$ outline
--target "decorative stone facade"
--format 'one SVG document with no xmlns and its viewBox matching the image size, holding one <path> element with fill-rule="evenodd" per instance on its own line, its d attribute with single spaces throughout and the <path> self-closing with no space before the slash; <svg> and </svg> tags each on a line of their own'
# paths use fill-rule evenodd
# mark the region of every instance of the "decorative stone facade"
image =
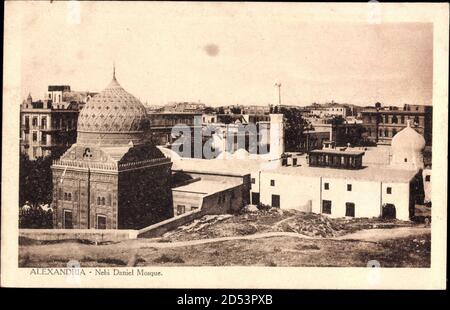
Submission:
<svg viewBox="0 0 450 310">
<path fill-rule="evenodd" d="M 146 138 L 148 122 L 144 108 L 140 102 L 122 88 L 114 77 L 110 85 L 87 104 L 80 115 L 77 143 L 65 152 L 63 156 L 52 165 L 53 177 L 53 194 L 54 228 L 101 229 L 139 229 L 173 216 L 171 189 L 171 161 Z"/>
</svg>

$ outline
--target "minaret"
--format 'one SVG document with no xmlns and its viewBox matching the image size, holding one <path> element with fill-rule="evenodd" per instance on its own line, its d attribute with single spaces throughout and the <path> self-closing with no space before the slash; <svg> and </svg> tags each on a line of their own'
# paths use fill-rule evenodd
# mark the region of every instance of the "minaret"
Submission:
<svg viewBox="0 0 450 310">
<path fill-rule="evenodd" d="M 270 160 L 272 161 L 277 160 L 281 160 L 281 157 L 284 152 L 284 133 L 283 114 L 270 114 Z"/>
</svg>

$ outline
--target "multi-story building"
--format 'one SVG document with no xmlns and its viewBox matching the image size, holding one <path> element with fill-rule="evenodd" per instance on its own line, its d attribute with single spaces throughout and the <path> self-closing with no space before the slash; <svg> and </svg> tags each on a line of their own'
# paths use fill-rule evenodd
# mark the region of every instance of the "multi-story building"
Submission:
<svg viewBox="0 0 450 310">
<path fill-rule="evenodd" d="M 308 108 L 310 115 L 315 116 L 321 117 L 325 117 L 340 116 L 344 118 L 352 114 L 351 109 L 350 107 L 344 104 L 340 104 L 333 102 L 325 104 L 314 104 L 309 107 Z"/>
<path fill-rule="evenodd" d="M 21 104 L 20 111 L 20 146 L 21 152 L 26 153 L 31 160 L 53 154 L 57 156 L 69 147 L 75 142 L 76 138 L 77 119 L 79 111 L 78 103 L 53 103 L 52 100 L 38 101 L 33 101 L 30 94 L 27 99 Z"/>
<path fill-rule="evenodd" d="M 203 118 L 201 112 L 157 112 L 155 113 L 147 110 L 147 114 L 149 118 L 152 131 L 152 138 L 153 142 L 157 145 L 163 145 L 173 143 L 175 139 L 172 135 L 172 130 L 174 126 L 179 125 L 183 125 L 188 127 L 191 129 L 191 133 L 193 133 L 194 127 L 197 126 L 201 127 Z M 197 118 L 197 124 L 196 121 L 196 116 Z"/>
<path fill-rule="evenodd" d="M 32 161 L 38 157 L 51 155 L 53 154 L 56 158 L 75 142 L 76 138 L 77 121 L 78 113 L 83 107 L 96 93 L 80 91 L 71 91 L 70 85 L 49 85 L 44 100 L 33 101 L 31 95 L 23 101 L 20 107 L 20 139 L 21 151 L 27 154 Z"/>
<path fill-rule="evenodd" d="M 425 138 L 427 147 L 432 145 L 432 106 L 426 105 L 415 105 L 405 104 L 402 109 L 394 106 L 384 107 L 377 103 L 375 107 L 367 108 L 361 112 L 364 126 L 366 130 L 367 138 L 379 144 L 390 145 L 393 137 L 401 130 L 406 127 L 407 120 L 411 120 L 413 124 L 413 128 Z"/>
<path fill-rule="evenodd" d="M 206 107 L 207 106 L 203 103 L 187 102 L 172 102 L 164 106 L 163 110 L 166 112 L 177 112 L 196 113 L 201 113 Z"/>
<path fill-rule="evenodd" d="M 241 112 L 243 114 L 266 115 L 265 114 L 269 115 L 268 114 L 270 113 L 270 106 L 268 105 L 264 106 L 260 105 L 247 105 L 242 107 Z"/>
</svg>

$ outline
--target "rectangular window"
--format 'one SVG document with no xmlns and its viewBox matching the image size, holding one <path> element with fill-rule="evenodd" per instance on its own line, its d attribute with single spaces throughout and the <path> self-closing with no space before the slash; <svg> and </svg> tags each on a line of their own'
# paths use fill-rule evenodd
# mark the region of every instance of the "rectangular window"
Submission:
<svg viewBox="0 0 450 310">
<path fill-rule="evenodd" d="M 345 216 L 348 217 L 355 217 L 355 205 L 356 204 L 352 203 L 347 202 L 346 205 L 346 211 Z"/>
<path fill-rule="evenodd" d="M 177 215 L 180 215 L 185 213 L 185 205 L 177 205 Z"/>
<path fill-rule="evenodd" d="M 270 184 L 271 186 L 275 186 L 275 180 L 270 180 Z"/>
<path fill-rule="evenodd" d="M 322 203 L 322 213 L 327 214 L 331 214 L 332 202 L 328 200 L 323 200 Z"/>
<path fill-rule="evenodd" d="M 106 216 L 102 215 L 97 215 L 97 229 L 106 229 Z"/>
<path fill-rule="evenodd" d="M 428 182 L 430 182 L 431 176 L 430 175 L 426 175 L 425 177 L 425 181 Z"/>
<path fill-rule="evenodd" d="M 352 185 L 351 184 L 347 184 L 347 191 L 352 191 Z"/>
<path fill-rule="evenodd" d="M 278 195 L 272 195 L 272 204 L 271 206 L 273 207 L 280 208 L 280 196 Z"/>
<path fill-rule="evenodd" d="M 387 187 L 386 189 L 386 193 L 388 194 L 392 194 L 392 188 L 391 187 Z"/>
<path fill-rule="evenodd" d="M 67 229 L 71 229 L 73 228 L 72 217 L 72 211 L 68 210 L 64 210 L 63 215 L 63 223 L 64 227 L 63 228 Z"/>
<path fill-rule="evenodd" d="M 191 206 L 191 211 L 197 210 L 199 208 L 196 206 Z"/>
<path fill-rule="evenodd" d="M 324 188 L 325 190 L 329 190 L 329 183 L 324 183 Z"/>
<path fill-rule="evenodd" d="M 251 183 L 254 184 L 255 184 L 255 178 L 251 178 Z"/>
<path fill-rule="evenodd" d="M 37 140 L 37 132 L 33 132 L 32 136 L 33 142 L 36 142 Z"/>
</svg>

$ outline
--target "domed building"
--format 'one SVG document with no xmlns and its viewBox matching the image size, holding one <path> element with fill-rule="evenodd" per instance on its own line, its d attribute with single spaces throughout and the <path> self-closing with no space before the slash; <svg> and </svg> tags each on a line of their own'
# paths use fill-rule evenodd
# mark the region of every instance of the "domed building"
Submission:
<svg viewBox="0 0 450 310">
<path fill-rule="evenodd" d="M 54 228 L 101 229 L 138 229 L 166 219 L 173 216 L 172 199 L 170 179 L 172 162 L 156 147 L 149 141 L 150 125 L 145 108 L 139 100 L 122 88 L 113 73 L 113 79 L 107 87 L 88 102 L 79 114 L 76 143 L 63 154 L 60 159 L 55 161 L 52 166 L 53 178 L 53 196 Z"/>
<path fill-rule="evenodd" d="M 424 137 L 415 131 L 411 126 L 410 120 L 407 121 L 407 126 L 393 137 L 391 144 L 392 152 L 392 156 L 391 165 L 401 169 L 419 170 L 424 168 L 423 153 L 425 146 L 425 141 Z"/>
</svg>

